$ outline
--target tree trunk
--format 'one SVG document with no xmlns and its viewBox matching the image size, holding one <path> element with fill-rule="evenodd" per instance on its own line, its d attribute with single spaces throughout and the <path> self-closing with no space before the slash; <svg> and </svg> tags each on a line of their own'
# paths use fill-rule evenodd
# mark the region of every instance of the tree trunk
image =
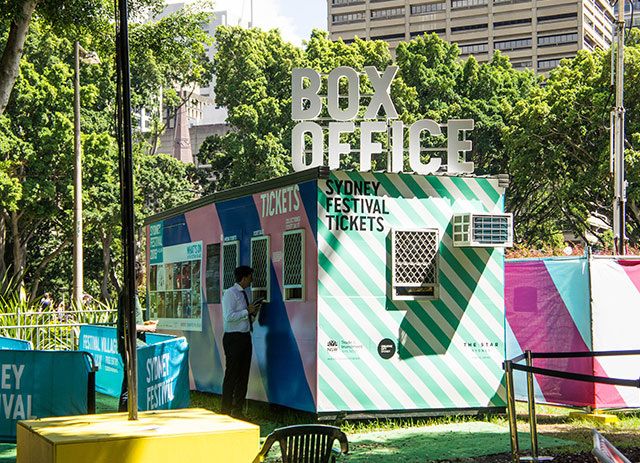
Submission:
<svg viewBox="0 0 640 463">
<path fill-rule="evenodd" d="M 34 273 L 30 291 L 30 299 L 33 300 L 36 298 L 40 280 L 44 269 L 48 266 L 50 262 L 60 255 L 63 250 L 71 243 L 70 239 L 64 241 L 51 253 L 44 258 L 40 263 Z"/>
<path fill-rule="evenodd" d="M 12 21 L 8 37 L 0 62 L 0 115 L 3 114 L 7 105 L 14 85 L 19 73 L 19 66 L 20 60 L 23 54 L 24 47 L 31 19 L 37 4 L 37 0 L 23 0 L 21 10 Z"/>
<path fill-rule="evenodd" d="M 19 220 L 19 216 L 17 212 L 13 211 L 10 215 L 11 219 L 11 230 L 13 246 L 12 250 L 13 252 L 13 275 L 16 283 L 23 278 L 23 275 L 25 263 L 25 255 L 21 239 L 19 232 L 19 228 L 18 224 Z"/>
<path fill-rule="evenodd" d="M 7 271 L 6 260 L 5 262 L 6 242 L 6 215 L 3 211 L 0 215 L 0 283 L 3 279 L 3 278 Z"/>
<path fill-rule="evenodd" d="M 101 238 L 102 243 L 103 265 L 103 273 L 101 285 L 101 294 L 103 300 L 109 302 L 111 298 L 109 292 L 109 277 L 110 273 L 111 261 L 110 246 L 112 241 L 112 237 L 110 232 L 104 231 Z"/>
</svg>

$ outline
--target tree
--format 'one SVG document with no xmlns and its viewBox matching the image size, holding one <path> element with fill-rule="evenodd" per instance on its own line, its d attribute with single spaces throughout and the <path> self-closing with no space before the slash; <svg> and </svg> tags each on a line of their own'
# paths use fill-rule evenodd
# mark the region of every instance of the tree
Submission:
<svg viewBox="0 0 640 463">
<path fill-rule="evenodd" d="M 11 92 L 19 73 L 19 64 L 22 57 L 32 18 L 35 12 L 60 32 L 69 32 L 71 37 L 79 38 L 82 31 L 102 29 L 112 16 L 110 13 L 113 3 L 106 0 L 0 0 L 0 9 L 3 13 L 0 23 L 0 29 L 5 31 L 6 37 L 0 61 L 0 115 L 4 112 L 9 101 Z M 157 11 L 164 2 L 160 0 L 138 0 L 129 2 L 132 14 L 144 10 L 150 10 Z"/>
<path fill-rule="evenodd" d="M 0 116 L 0 193 L 4 193 L 0 199 L 0 277 L 11 267 L 15 281 L 24 280 L 34 296 L 44 280 L 48 290 L 66 290 L 70 277 L 70 259 L 72 195 L 71 172 L 73 125 L 73 42 L 57 32 L 50 22 L 37 18 L 32 23 L 15 87 L 4 114 Z M 112 258 L 120 249 L 118 160 L 114 132 L 115 111 L 114 54 L 112 31 L 107 17 L 102 19 L 108 27 L 77 37 L 88 48 L 97 49 L 102 61 L 99 66 L 83 66 L 81 82 L 83 161 L 84 165 L 85 267 L 88 278 L 87 285 L 107 298 L 110 288 L 118 285 Z M 208 66 L 199 37 L 203 34 L 197 14 L 187 19 L 132 26 L 132 35 L 151 39 L 157 26 L 161 32 L 154 43 L 140 39 L 131 49 L 135 101 L 151 106 L 158 73 L 171 66 L 176 83 L 186 85 L 190 80 L 204 75 Z M 157 208 L 161 209 L 192 197 L 193 185 L 181 186 L 191 178 L 183 167 L 165 161 L 154 166 L 162 171 L 164 187 L 153 186 Z M 136 167 L 143 170 L 142 176 L 152 178 L 150 163 L 140 151 L 149 149 L 145 143 L 136 143 L 135 148 Z M 157 71 L 146 73 L 139 62 L 153 62 Z M 181 68 L 175 61 L 175 54 L 186 61 Z M 137 193 L 150 194 L 151 188 L 139 188 Z M 144 203 L 140 200 L 138 207 L 142 212 Z M 179 191 L 173 194 L 176 185 L 180 185 Z M 148 208 L 143 213 L 156 212 Z M 173 33 L 173 47 L 169 37 Z"/>
<path fill-rule="evenodd" d="M 274 177 L 291 171 L 290 152 L 292 128 L 290 90 L 291 68 L 298 66 L 309 67 L 326 74 L 338 66 L 349 66 L 361 72 L 366 65 L 383 70 L 393 62 L 386 42 L 356 39 L 351 44 L 329 40 L 325 31 L 314 31 L 304 50 L 300 51 L 284 43 L 277 32 L 267 32 L 237 28 L 218 28 L 218 51 L 214 62 L 217 78 L 216 94 L 219 102 L 229 109 L 229 122 L 234 128 L 228 135 L 209 138 L 202 146 L 199 155 L 200 160 L 211 165 L 217 182 L 208 186 L 209 191 Z M 401 68 L 391 87 L 392 97 L 400 118 L 407 125 L 420 118 L 428 118 L 443 122 L 451 118 L 473 118 L 477 121 L 473 137 L 476 148 L 473 157 L 478 173 L 503 173 L 508 165 L 502 142 L 502 133 L 508 122 L 517 101 L 528 96 L 539 80 L 532 73 L 513 70 L 506 56 L 497 52 L 489 63 L 480 64 L 472 57 L 465 61 L 460 61 L 458 45 L 446 43 L 435 34 L 427 34 L 399 44 L 396 53 L 396 64 Z M 340 161 L 343 168 L 357 167 L 357 158 L 346 154 Z M 359 145 L 359 130 L 346 137 L 355 151 Z M 364 76 L 360 82 L 362 95 L 370 94 L 373 88 Z M 385 167 L 385 155 L 372 159 L 373 169 Z M 442 145 L 443 137 L 425 137 L 424 142 Z M 383 150 L 387 147 L 387 138 L 382 136 Z M 324 87 L 319 93 L 327 93 Z"/>
<path fill-rule="evenodd" d="M 518 239 L 533 243 L 557 242 L 564 232 L 569 231 L 586 240 L 588 234 L 596 235 L 604 245 L 604 239 L 593 224 L 595 218 L 611 226 L 613 186 L 609 170 L 609 113 L 614 100 L 610 85 L 610 54 L 599 50 L 594 52 L 581 51 L 573 60 L 564 60 L 550 75 L 544 87 L 536 90 L 529 98 L 518 103 L 512 122 L 505 132 L 505 143 L 510 160 L 510 170 L 513 180 L 508 199 L 508 207 L 514 214 Z M 640 101 L 638 89 L 638 72 L 640 68 L 640 50 L 634 46 L 625 49 L 625 101 L 627 121 L 626 130 L 628 141 L 637 145 L 640 129 L 636 110 Z M 638 239 L 640 219 L 638 204 L 638 153 L 630 144 L 626 151 L 628 190 L 628 233 L 634 242 Z"/>
</svg>

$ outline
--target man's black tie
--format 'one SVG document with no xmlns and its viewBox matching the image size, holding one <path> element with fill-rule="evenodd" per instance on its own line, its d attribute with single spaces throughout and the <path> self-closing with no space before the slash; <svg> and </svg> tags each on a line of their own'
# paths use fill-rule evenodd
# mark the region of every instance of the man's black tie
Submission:
<svg viewBox="0 0 640 463">
<path fill-rule="evenodd" d="M 253 323 L 254 317 L 253 313 L 248 315 L 250 327 L 250 332 L 254 331 L 253 330 Z M 243 290 L 242 289 L 242 293 L 245 299 L 247 305 L 247 309 L 248 311 L 249 302 L 248 297 L 245 291 Z"/>
</svg>

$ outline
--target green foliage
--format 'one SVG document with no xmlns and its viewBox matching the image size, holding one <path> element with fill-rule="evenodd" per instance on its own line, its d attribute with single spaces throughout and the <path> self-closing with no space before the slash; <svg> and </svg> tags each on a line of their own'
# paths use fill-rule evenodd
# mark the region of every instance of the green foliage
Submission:
<svg viewBox="0 0 640 463">
<path fill-rule="evenodd" d="M 290 135 L 293 124 L 290 115 L 290 78 L 292 68 L 298 66 L 310 67 L 325 74 L 339 66 L 350 66 L 361 72 L 366 65 L 382 70 L 393 62 L 386 42 L 356 39 L 350 44 L 329 40 L 325 31 L 314 31 L 302 52 L 283 42 L 278 33 L 229 27 L 217 29 L 218 53 L 214 62 L 217 79 L 216 93 L 219 101 L 229 109 L 229 121 L 234 130 L 224 136 L 211 137 L 202 145 L 199 156 L 203 163 L 211 164 L 217 184 L 205 186 L 210 191 L 240 185 L 290 172 Z M 408 124 L 418 119 L 429 118 L 442 122 L 450 118 L 472 118 L 477 121 L 473 137 L 476 148 L 473 159 L 478 174 L 506 172 L 508 160 L 504 155 L 502 136 L 517 103 L 537 87 L 538 79 L 533 73 L 516 71 L 510 65 L 507 57 L 497 52 L 490 63 L 480 64 L 472 57 L 466 61 L 460 61 L 457 45 L 446 43 L 435 34 L 426 34 L 406 43 L 400 43 L 395 53 L 400 71 L 392 83 L 391 94 L 401 120 Z M 357 159 L 346 154 L 341 160 L 343 169 L 357 167 Z M 361 78 L 361 94 L 367 94 L 372 90 L 367 78 Z M 354 135 L 346 136 L 355 151 L 358 147 L 358 129 Z M 373 161 L 373 169 L 384 168 L 386 160 L 381 156 Z M 443 136 L 429 140 L 424 141 L 443 146 Z M 386 136 L 381 141 L 386 149 Z"/>
<path fill-rule="evenodd" d="M 0 255 L 0 277 L 10 268 L 14 279 L 25 281 L 32 298 L 40 292 L 40 287 L 55 294 L 69 292 L 71 284 L 71 257 L 73 130 L 73 40 L 78 39 L 86 49 L 96 50 L 102 62 L 98 65 L 81 64 L 81 121 L 83 160 L 84 253 L 86 291 L 106 299 L 118 278 L 120 250 L 120 199 L 118 155 L 114 132 L 115 111 L 114 50 L 113 29 L 110 12 L 90 30 L 79 28 L 75 38 L 59 31 L 58 24 L 39 16 L 32 21 L 19 76 L 6 111 L 0 118 Z M 207 16 L 199 12 L 182 12 L 158 22 L 130 27 L 137 42 L 131 47 L 133 98 L 137 105 L 153 107 L 160 88 L 201 82 L 208 79 L 210 64 L 204 55 L 204 33 L 200 24 Z M 146 153 L 147 144 L 135 144 L 137 215 L 139 226 L 144 216 L 192 199 L 194 187 L 189 169 L 177 161 L 163 156 L 151 160 Z"/>
<path fill-rule="evenodd" d="M 614 101 L 610 86 L 610 55 L 601 51 L 591 52 L 581 51 L 574 60 L 566 60 L 550 74 L 545 85 L 517 104 L 511 125 L 505 131 L 504 141 L 509 159 L 509 171 L 513 179 L 508 198 L 508 209 L 514 212 L 517 239 L 531 243 L 541 242 L 550 243 L 563 231 L 570 231 L 584 239 L 591 233 L 599 238 L 601 245 L 606 245 L 602 232 L 594 223 L 594 217 L 610 224 L 613 184 L 609 172 L 609 113 Z M 627 111 L 626 137 L 631 140 L 638 136 L 639 122 L 635 110 L 639 102 L 638 83 L 639 50 L 636 46 L 626 49 L 625 104 Z M 637 242 L 639 221 L 638 208 L 638 153 L 632 149 L 626 149 L 628 183 L 628 232 L 633 242 Z"/>
</svg>

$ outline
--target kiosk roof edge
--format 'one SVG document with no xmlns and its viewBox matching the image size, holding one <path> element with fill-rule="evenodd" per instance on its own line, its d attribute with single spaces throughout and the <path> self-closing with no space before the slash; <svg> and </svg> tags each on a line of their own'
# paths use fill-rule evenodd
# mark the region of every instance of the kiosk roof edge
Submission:
<svg viewBox="0 0 640 463">
<path fill-rule="evenodd" d="M 143 225 L 146 226 L 152 223 L 214 203 L 261 192 L 267 190 L 273 189 L 309 180 L 328 178 L 332 171 L 326 166 L 319 166 L 302 171 L 296 172 L 272 179 L 257 182 L 217 192 L 203 197 L 185 204 L 168 209 L 148 217 L 144 220 Z M 500 186 L 505 187 L 509 184 L 508 175 L 503 174 L 491 175 L 480 175 L 465 173 L 458 174 L 443 172 L 437 172 L 429 176 L 454 177 L 464 177 L 497 179 L 507 184 Z M 401 172 L 394 175 L 418 175 L 410 172 Z M 375 173 L 381 173 L 394 174 L 385 171 L 374 172 Z"/>
</svg>

